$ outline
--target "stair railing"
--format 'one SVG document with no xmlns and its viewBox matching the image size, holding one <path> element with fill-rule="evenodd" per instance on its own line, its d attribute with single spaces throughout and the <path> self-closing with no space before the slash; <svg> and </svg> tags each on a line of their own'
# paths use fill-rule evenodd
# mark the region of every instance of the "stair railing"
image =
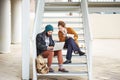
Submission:
<svg viewBox="0 0 120 80">
<path fill-rule="evenodd" d="M 32 38 L 32 42 L 33 56 L 33 80 L 37 80 L 37 78 L 36 65 L 35 67 L 36 63 L 35 60 L 37 56 L 36 45 L 36 35 L 40 32 L 41 32 L 42 23 L 44 12 L 44 6 L 45 2 L 44 1 L 46 0 L 35 0 L 37 1 L 36 4 L 37 4 L 36 7 L 35 17 L 34 22 L 34 26 Z"/>
<path fill-rule="evenodd" d="M 84 33 L 85 39 L 85 44 L 86 48 L 87 60 L 88 70 L 88 74 L 89 80 L 92 80 L 92 54 L 91 50 L 92 46 L 92 39 L 90 25 L 89 20 L 88 7 L 88 0 L 81 0 L 81 5 L 83 20 Z"/>
</svg>

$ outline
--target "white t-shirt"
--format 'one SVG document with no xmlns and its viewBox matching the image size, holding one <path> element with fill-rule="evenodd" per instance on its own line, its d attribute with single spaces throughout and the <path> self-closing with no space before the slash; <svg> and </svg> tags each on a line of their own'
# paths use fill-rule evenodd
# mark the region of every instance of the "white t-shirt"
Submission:
<svg viewBox="0 0 120 80">
<path fill-rule="evenodd" d="M 50 42 L 49 41 L 49 37 L 45 36 L 46 47 L 47 45 L 48 47 Z"/>
</svg>

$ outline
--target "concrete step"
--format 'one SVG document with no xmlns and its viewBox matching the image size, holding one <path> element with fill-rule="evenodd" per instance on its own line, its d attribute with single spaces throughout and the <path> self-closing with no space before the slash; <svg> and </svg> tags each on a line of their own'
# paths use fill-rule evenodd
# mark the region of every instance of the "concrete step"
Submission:
<svg viewBox="0 0 120 80">
<path fill-rule="evenodd" d="M 47 2 L 46 1 L 45 6 L 73 6 L 71 7 L 76 6 L 80 6 L 80 2 Z"/>
<path fill-rule="evenodd" d="M 100 2 L 90 1 L 88 4 L 89 7 L 120 7 L 120 2 L 119 1 L 117 2 Z M 47 2 L 46 1 L 45 6 L 72 6 L 70 7 L 75 6 L 81 6 L 81 2 Z"/>
<path fill-rule="evenodd" d="M 65 11 L 80 11 L 81 10 L 80 7 L 77 6 L 73 7 L 68 6 L 70 7 L 63 6 L 59 7 L 55 6 L 51 7 L 53 6 L 45 6 L 45 11 L 50 11 L 48 12 L 53 11 L 62 11 L 60 12 Z"/>
<path fill-rule="evenodd" d="M 72 53 L 72 57 L 75 58 L 86 58 L 88 56 L 86 54 L 82 56 L 79 56 L 79 54 L 76 54 Z M 68 51 L 62 53 L 62 54 L 65 59 L 66 57 L 67 52 Z M 83 52 L 85 52 L 84 50 Z"/>
<path fill-rule="evenodd" d="M 54 41 L 59 41 L 58 35 L 54 34 L 56 35 L 52 34 L 54 35 L 52 36 Z M 81 42 L 78 44 L 82 45 L 84 45 L 80 43 L 85 43 L 85 40 L 81 39 L 78 39 L 78 42 Z"/>
<path fill-rule="evenodd" d="M 78 39 L 78 42 L 83 43 L 85 43 L 85 40 L 83 39 Z"/>
<path fill-rule="evenodd" d="M 82 37 L 78 39 L 78 42 L 80 42 L 80 45 L 84 45 L 82 44 L 86 42 L 85 41 L 83 37 L 80 36 L 85 36 L 83 34 L 79 34 L 80 37 Z M 53 36 L 53 40 L 58 41 L 59 41 L 58 35 L 57 34 L 53 34 L 52 38 Z"/>
<path fill-rule="evenodd" d="M 58 37 L 58 33 L 54 33 L 52 34 L 54 37 Z M 79 37 L 80 36 L 84 36 L 84 33 L 77 33 Z"/>
<path fill-rule="evenodd" d="M 80 2 L 68 2 L 70 3 L 66 2 L 52 2 L 48 3 L 45 3 L 45 13 L 46 11 L 49 12 L 53 12 L 51 11 L 56 12 L 70 12 L 68 11 L 73 12 L 80 12 L 81 8 L 80 10 Z"/>
<path fill-rule="evenodd" d="M 83 24 L 83 22 L 81 21 L 74 21 L 76 22 L 72 21 L 71 22 L 69 21 L 64 22 L 67 24 Z M 57 20 L 56 22 L 51 22 L 53 21 L 49 22 L 51 21 L 46 21 L 42 23 L 45 24 L 58 24 Z"/>
<path fill-rule="evenodd" d="M 82 58 L 86 58 L 88 56 L 86 54 L 82 56 L 79 56 L 79 54 L 74 54 L 74 53 L 73 51 L 72 56 L 79 57 L 79 58 L 82 57 Z M 66 56 L 67 52 L 67 49 L 63 49 L 62 52 L 63 56 Z M 84 52 L 86 52 L 86 48 L 84 47 L 80 47 L 80 50 Z"/>
<path fill-rule="evenodd" d="M 72 17 L 70 18 L 75 18 L 80 17 L 78 18 L 83 18 L 82 13 L 78 12 L 72 12 L 72 15 L 70 15 L 70 12 L 62 12 L 64 11 L 58 13 L 56 12 L 44 12 L 43 18 L 50 18 L 51 17 L 60 18 L 64 17 L 62 18 L 67 18 Z"/>
<path fill-rule="evenodd" d="M 89 11 L 90 13 L 99 12 L 117 12 L 118 11 L 119 13 L 120 9 L 120 2 L 90 2 L 88 3 Z M 56 2 L 58 3 L 54 2 L 50 2 L 52 3 L 46 3 L 46 6 L 53 6 L 51 7 L 56 6 L 60 6 L 58 7 L 63 6 L 81 6 L 81 2 L 70 2 L 72 3 L 64 2 Z M 62 9 L 58 10 L 60 9 L 56 10 L 58 9 L 45 9 L 45 11 L 50 12 L 70 12 L 68 11 L 73 12 L 81 12 L 81 9 L 70 9 L 72 10 L 64 8 Z"/>
<path fill-rule="evenodd" d="M 52 10 L 57 9 L 79 9 L 81 7 L 79 6 L 46 6 L 43 8 L 48 9 L 54 9 Z"/>
<path fill-rule="evenodd" d="M 89 2 L 88 6 L 89 4 L 89 7 L 102 7 L 100 8 L 107 7 L 120 7 L 120 2 Z"/>
<path fill-rule="evenodd" d="M 82 56 L 79 56 L 79 54 L 76 54 L 72 53 L 72 57 L 75 58 L 86 58 L 88 56 L 86 54 Z M 62 51 L 63 53 L 63 57 L 66 57 L 66 52 L 68 51 L 64 52 Z"/>
<path fill-rule="evenodd" d="M 57 22 L 61 20 L 65 22 L 82 22 L 82 18 L 45 18 L 44 17 L 43 22 Z"/>
<path fill-rule="evenodd" d="M 81 13 L 81 9 L 77 8 L 76 9 L 72 8 L 67 8 L 69 9 L 65 8 L 49 8 L 47 9 L 46 7 L 45 12 L 45 13 L 48 12 L 53 12 L 57 13 L 62 12 L 72 12 Z"/>
<path fill-rule="evenodd" d="M 87 63 L 73 63 L 69 64 L 63 64 L 64 68 L 65 66 L 74 67 L 83 66 L 87 66 Z M 52 63 L 52 66 L 58 66 L 58 63 Z"/>
<path fill-rule="evenodd" d="M 73 26 L 75 27 L 70 27 L 72 28 L 76 31 L 80 30 L 78 31 L 83 30 L 85 29 L 83 27 Z M 58 26 L 53 26 L 55 31 L 58 31 Z M 40 29 L 44 30 L 46 28 L 43 27 Z"/>
<path fill-rule="evenodd" d="M 85 33 L 81 30 L 82 31 L 77 31 L 75 32 L 79 35 L 81 35 Z M 53 35 L 56 34 L 58 35 L 58 30 L 54 31 L 53 30 Z"/>
<path fill-rule="evenodd" d="M 77 27 L 82 28 L 83 28 L 83 24 L 67 24 L 66 22 L 66 27 L 77 28 Z M 57 21 L 56 20 L 56 24 L 54 24 L 48 23 L 51 24 L 54 28 L 58 28 L 57 24 L 58 25 Z M 42 24 L 42 27 L 40 28 L 43 28 L 44 31 L 45 26 L 49 24 Z"/>
<path fill-rule="evenodd" d="M 60 10 L 56 9 L 54 10 L 50 9 L 52 10 L 45 10 L 45 13 L 49 13 L 47 12 L 52 13 L 66 13 L 70 12 L 74 13 L 72 12 L 77 13 L 81 13 L 81 12 L 80 8 L 79 10 L 73 10 L 75 9 L 71 10 L 67 9 Z"/>
<path fill-rule="evenodd" d="M 75 19 L 73 18 L 78 18 L 79 19 L 83 17 L 81 16 L 44 16 L 44 18 L 51 18 L 49 19 L 53 18 L 51 19 L 62 18 L 68 18 L 66 19 L 70 18 Z"/>
<path fill-rule="evenodd" d="M 37 73 L 38 76 L 87 76 L 88 74 L 88 72 L 86 71 L 82 71 L 80 72 L 71 72 L 65 73 L 61 72 L 57 72 L 45 74 L 41 74 Z"/>
<path fill-rule="evenodd" d="M 80 37 L 78 40 L 78 42 L 80 42 L 80 45 L 84 45 L 82 44 L 81 43 L 85 43 L 84 37 Z M 53 34 L 53 36 L 52 36 L 54 41 L 59 41 L 58 35 L 57 34 Z M 81 36 L 83 36 L 82 34 Z M 80 36 L 80 35 L 79 34 L 79 36 Z"/>
</svg>

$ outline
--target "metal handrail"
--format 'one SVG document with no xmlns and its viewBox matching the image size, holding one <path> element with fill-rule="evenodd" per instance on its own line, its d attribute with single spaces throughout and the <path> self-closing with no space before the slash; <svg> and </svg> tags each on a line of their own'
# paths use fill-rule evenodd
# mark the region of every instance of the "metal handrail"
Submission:
<svg viewBox="0 0 120 80">
<path fill-rule="evenodd" d="M 120 2 L 120 0 L 86 0 L 89 2 Z M 72 0 L 71 2 L 81 2 L 83 0 Z M 68 2 L 70 1 L 65 0 L 67 1 L 63 1 L 55 0 L 54 2 Z M 49 1 L 51 0 L 47 1 L 49 0 L 46 1 L 44 2 L 52 2 L 54 1 Z"/>
<path fill-rule="evenodd" d="M 36 35 L 40 32 L 41 32 L 42 21 L 43 19 L 42 20 L 44 13 L 44 0 L 37 0 L 36 12 L 35 15 L 34 24 L 34 28 L 32 38 L 32 43 L 33 49 L 32 47 L 33 51 L 33 80 L 37 80 L 37 75 L 36 68 L 35 64 L 36 66 L 35 61 L 36 56 L 37 58 L 36 44 Z"/>
<path fill-rule="evenodd" d="M 120 0 L 88 0 L 88 2 L 120 2 Z"/>
<path fill-rule="evenodd" d="M 84 30 L 85 42 L 86 48 L 87 60 L 88 68 L 88 72 L 89 80 L 92 80 L 92 54 L 91 50 L 92 44 L 92 38 L 90 26 L 89 21 L 88 8 L 88 4 L 87 0 L 82 0 L 81 2 L 81 6 L 83 18 L 83 24 Z"/>
</svg>

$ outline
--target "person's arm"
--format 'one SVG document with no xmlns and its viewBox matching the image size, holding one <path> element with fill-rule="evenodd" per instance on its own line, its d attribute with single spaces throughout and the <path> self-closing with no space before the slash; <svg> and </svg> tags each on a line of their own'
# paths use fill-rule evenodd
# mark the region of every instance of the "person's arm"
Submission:
<svg viewBox="0 0 120 80">
<path fill-rule="evenodd" d="M 50 43 L 48 47 L 47 45 L 47 50 L 52 50 L 53 52 L 54 46 L 55 44 L 53 39 L 52 36 L 48 39 L 50 39 Z"/>
<path fill-rule="evenodd" d="M 73 33 L 74 37 L 75 42 L 78 38 L 78 34 L 75 32 L 76 31 L 71 28 L 69 28 L 69 29 L 72 35 Z"/>
<path fill-rule="evenodd" d="M 62 32 L 59 31 L 58 33 L 58 37 L 60 42 L 64 42 L 65 41 L 65 37 L 63 36 Z"/>
<path fill-rule="evenodd" d="M 37 35 L 36 40 L 36 45 L 37 49 L 43 50 L 47 50 L 47 46 L 42 44 L 43 42 L 42 37 L 39 35 Z"/>
</svg>

